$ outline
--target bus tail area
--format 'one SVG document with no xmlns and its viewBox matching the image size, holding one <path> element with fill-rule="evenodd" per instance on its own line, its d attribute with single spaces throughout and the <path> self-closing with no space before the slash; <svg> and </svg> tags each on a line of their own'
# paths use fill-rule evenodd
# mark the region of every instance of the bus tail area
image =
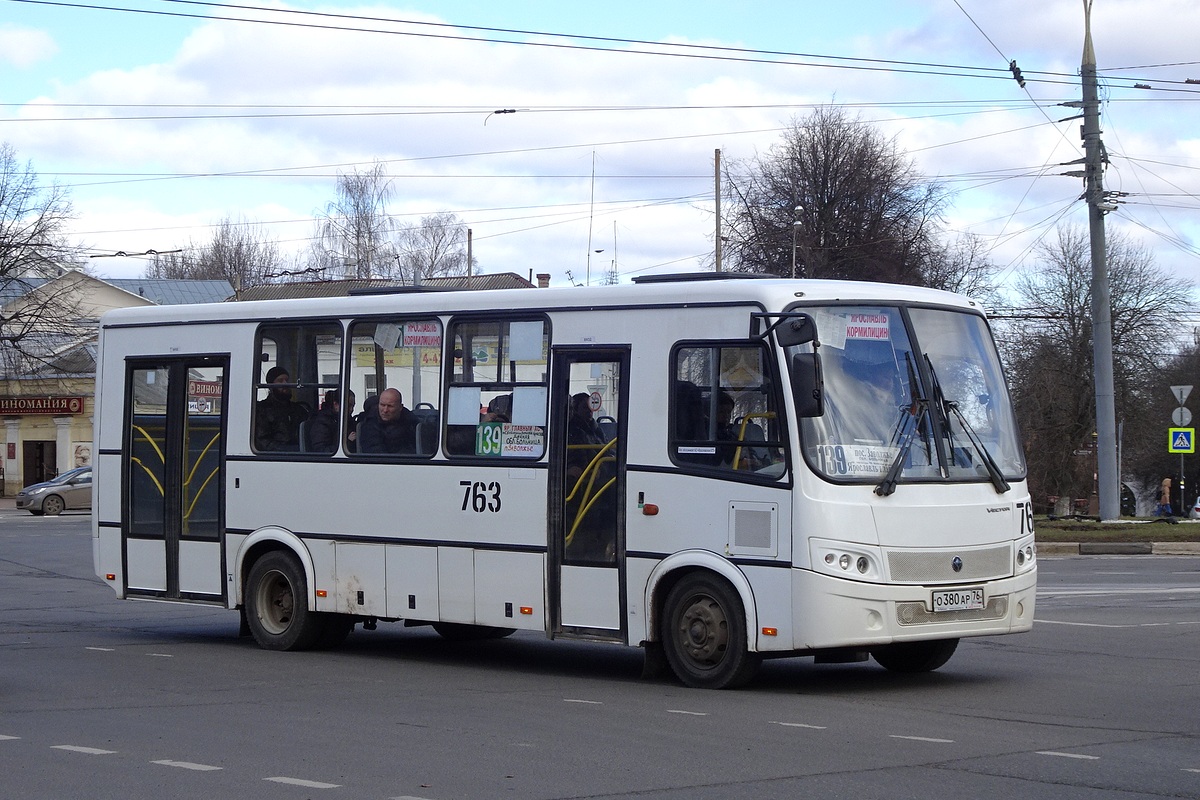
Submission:
<svg viewBox="0 0 1200 800">
<path fill-rule="evenodd" d="M 1024 464 L 1003 376 L 986 321 L 970 301 L 947 293 L 884 285 L 685 276 L 611 287 L 405 294 L 118 310 L 103 316 L 98 357 L 93 551 L 97 575 L 123 599 L 207 604 L 240 611 L 243 631 L 269 650 L 336 647 L 358 625 L 373 631 L 381 620 L 426 627 L 457 640 L 504 637 L 515 632 L 645 647 L 648 673 L 667 668 L 686 686 L 727 689 L 749 681 L 764 658 L 810 656 L 827 663 L 866 660 L 903 673 L 938 669 L 952 656 L 960 638 L 1027 631 L 1032 625 L 1037 568 Z"/>
</svg>

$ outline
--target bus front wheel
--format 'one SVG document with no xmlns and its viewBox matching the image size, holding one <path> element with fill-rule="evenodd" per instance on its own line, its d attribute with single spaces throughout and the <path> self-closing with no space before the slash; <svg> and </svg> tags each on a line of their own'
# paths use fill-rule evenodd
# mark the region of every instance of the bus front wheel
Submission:
<svg viewBox="0 0 1200 800">
<path fill-rule="evenodd" d="M 663 609 L 661 636 L 666 658 L 672 670 L 685 685 L 697 688 L 723 689 L 741 686 L 752 678 L 761 662 L 761 656 L 749 651 L 744 609 L 737 593 L 726 581 L 707 573 L 692 573 L 682 578 L 668 593 Z"/>
<path fill-rule="evenodd" d="M 959 640 L 955 639 L 896 643 L 871 650 L 872 657 L 882 666 L 890 671 L 905 673 L 916 673 L 933 671 L 946 664 L 956 650 Z"/>
<path fill-rule="evenodd" d="M 246 599 L 246 619 L 252 635 L 260 647 L 269 650 L 299 650 L 311 648 L 319 641 L 324 628 L 322 616 L 308 609 L 306 580 L 303 569 L 295 557 L 289 553 L 275 551 L 266 554 L 256 561 L 248 576 Z"/>
</svg>

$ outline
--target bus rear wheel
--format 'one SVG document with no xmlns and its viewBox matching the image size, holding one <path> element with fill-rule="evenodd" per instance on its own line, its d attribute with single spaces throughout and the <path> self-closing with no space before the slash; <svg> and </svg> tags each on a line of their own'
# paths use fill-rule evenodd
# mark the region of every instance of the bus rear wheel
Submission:
<svg viewBox="0 0 1200 800">
<path fill-rule="evenodd" d="M 309 649 L 318 642 L 325 629 L 324 617 L 308 609 L 308 594 L 305 574 L 297 559 L 289 553 L 275 551 L 266 554 L 256 561 L 248 576 L 246 598 L 246 616 L 248 625 L 255 640 L 263 649 L 280 651 Z"/>
<path fill-rule="evenodd" d="M 959 640 L 955 639 L 896 643 L 871 650 L 871 656 L 882 666 L 890 671 L 905 673 L 916 673 L 933 671 L 946 664 L 956 650 Z"/>
<path fill-rule="evenodd" d="M 749 651 L 744 609 L 736 591 L 724 580 L 706 573 L 692 573 L 682 578 L 668 593 L 662 616 L 661 636 L 666 657 L 671 669 L 684 684 L 696 688 L 723 689 L 741 687 L 753 677 L 762 661 L 760 655 Z"/>
</svg>

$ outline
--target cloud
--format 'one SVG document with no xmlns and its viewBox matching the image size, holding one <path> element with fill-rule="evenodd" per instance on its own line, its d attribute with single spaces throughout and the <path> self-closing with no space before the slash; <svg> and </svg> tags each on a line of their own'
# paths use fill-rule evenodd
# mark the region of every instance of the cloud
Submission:
<svg viewBox="0 0 1200 800">
<path fill-rule="evenodd" d="M 0 25 L 0 62 L 6 62 L 18 68 L 24 69 L 51 58 L 57 54 L 59 49 L 51 35 L 40 30 L 5 23 Z"/>
</svg>

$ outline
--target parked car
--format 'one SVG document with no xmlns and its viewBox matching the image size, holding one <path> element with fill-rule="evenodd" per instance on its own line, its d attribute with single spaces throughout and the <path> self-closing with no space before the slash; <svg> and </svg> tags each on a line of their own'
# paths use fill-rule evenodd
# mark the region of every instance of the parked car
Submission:
<svg viewBox="0 0 1200 800">
<path fill-rule="evenodd" d="M 1189 518 L 1194 519 L 1200 519 L 1200 497 L 1197 497 L 1192 506 L 1189 512 Z"/>
<path fill-rule="evenodd" d="M 15 504 L 16 508 L 30 511 L 33 515 L 56 515 L 65 510 L 90 510 L 92 501 L 92 467 L 86 466 L 67 471 L 48 481 L 31 485 L 24 488 L 17 494 Z"/>
</svg>

